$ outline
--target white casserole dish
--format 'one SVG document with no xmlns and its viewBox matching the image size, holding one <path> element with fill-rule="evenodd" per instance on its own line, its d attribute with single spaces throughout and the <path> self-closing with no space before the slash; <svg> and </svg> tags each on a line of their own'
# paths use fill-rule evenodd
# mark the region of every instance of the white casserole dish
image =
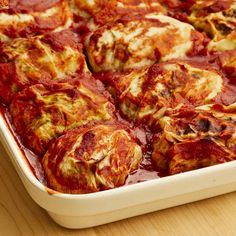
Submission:
<svg viewBox="0 0 236 236">
<path fill-rule="evenodd" d="M 176 175 L 148 181 L 101 192 L 82 195 L 58 194 L 50 194 L 46 187 L 37 180 L 29 166 L 22 152 L 14 138 L 2 114 L 0 117 L 0 139 L 4 146 L 27 191 L 36 203 L 46 210 L 56 223 L 62 226 L 69 228 L 83 228 L 95 226 L 142 214 L 207 198 L 236 190 L 236 161 L 205 168 Z"/>
</svg>

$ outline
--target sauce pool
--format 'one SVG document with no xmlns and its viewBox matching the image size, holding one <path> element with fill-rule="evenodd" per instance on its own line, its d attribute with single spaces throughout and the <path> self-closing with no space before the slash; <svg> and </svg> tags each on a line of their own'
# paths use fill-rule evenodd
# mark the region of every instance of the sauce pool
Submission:
<svg viewBox="0 0 236 236">
<path fill-rule="evenodd" d="M 11 124 L 11 118 L 6 107 L 5 106 L 0 104 L 0 112 L 5 121 L 6 124 L 13 137 L 17 144 L 19 149 L 21 150 L 22 156 L 25 160 L 26 164 L 28 165 L 29 169 L 35 176 L 45 187 L 49 194 L 53 194 L 57 193 L 55 191 L 48 188 L 47 183 L 42 165 L 40 161 L 41 157 L 40 157 L 31 151 L 22 144 L 19 137 L 14 130 L 13 126 Z M 146 151 L 146 152 L 140 165 L 139 169 L 136 170 L 129 174 L 124 185 L 129 185 L 146 181 L 159 178 L 164 174 L 158 172 L 153 165 L 151 159 L 150 151 Z"/>
</svg>

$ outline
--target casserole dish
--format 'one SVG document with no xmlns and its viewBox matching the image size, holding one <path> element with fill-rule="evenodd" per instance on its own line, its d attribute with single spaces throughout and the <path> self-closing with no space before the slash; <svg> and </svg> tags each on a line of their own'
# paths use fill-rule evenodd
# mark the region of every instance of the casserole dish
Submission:
<svg viewBox="0 0 236 236">
<path fill-rule="evenodd" d="M 46 210 L 57 223 L 68 228 L 81 228 L 90 227 L 218 195 L 235 190 L 236 130 L 236 45 L 236 34 L 235 1 L 202 3 L 202 1 L 192 1 L 188 4 L 181 1 L 139 1 L 122 0 L 106 1 L 59 0 L 42 3 L 36 0 L 31 2 L 25 1 L 18 2 L 10 1 L 6 8 L 0 10 L 0 102 L 3 106 L 0 119 L 0 138 L 27 190 L 36 203 Z"/>
<path fill-rule="evenodd" d="M 0 120 L 0 129 L 1 141 L 5 148 L 17 172 L 30 196 L 40 206 L 45 209 L 55 222 L 64 227 L 77 229 L 90 227 L 108 223 L 127 218 L 191 202 L 207 198 L 234 191 L 236 190 L 236 162 L 234 161 L 214 166 L 153 180 L 149 181 L 121 187 L 101 192 L 86 194 L 65 194 L 57 193 L 49 189 L 37 180 L 9 128 L 2 114 Z"/>
</svg>

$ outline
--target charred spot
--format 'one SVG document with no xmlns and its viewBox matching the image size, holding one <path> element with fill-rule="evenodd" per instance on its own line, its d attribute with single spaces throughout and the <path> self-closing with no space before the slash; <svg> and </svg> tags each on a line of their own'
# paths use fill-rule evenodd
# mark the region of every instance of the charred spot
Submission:
<svg viewBox="0 0 236 236">
<path fill-rule="evenodd" d="M 209 120 L 207 119 L 201 119 L 198 124 L 198 129 L 199 127 L 200 131 L 204 132 L 208 132 L 211 126 L 211 124 Z"/>
<path fill-rule="evenodd" d="M 183 134 L 186 135 L 194 132 L 193 131 L 189 126 L 184 130 Z"/>
<path fill-rule="evenodd" d="M 232 31 L 232 29 L 226 25 L 224 24 L 216 24 L 216 28 L 221 34 L 226 35 L 230 34 Z"/>
<path fill-rule="evenodd" d="M 197 80 L 199 80 L 201 78 L 199 74 L 195 73 L 193 73 L 191 74 L 192 78 L 193 78 Z"/>
<path fill-rule="evenodd" d="M 226 130 L 227 126 L 224 124 L 222 124 L 221 127 L 221 131 L 222 131 Z"/>
<path fill-rule="evenodd" d="M 236 18 L 236 9 L 231 9 L 231 10 L 223 12 L 223 14 L 225 17 L 229 17 Z"/>
<path fill-rule="evenodd" d="M 8 55 L 4 54 L 5 53 L 0 51 L 1 56 L 0 59 L 0 63 L 6 63 L 11 61 Z"/>
<path fill-rule="evenodd" d="M 170 91 L 167 89 L 163 90 L 160 92 L 160 94 L 162 97 L 166 97 L 170 96 Z"/>
</svg>

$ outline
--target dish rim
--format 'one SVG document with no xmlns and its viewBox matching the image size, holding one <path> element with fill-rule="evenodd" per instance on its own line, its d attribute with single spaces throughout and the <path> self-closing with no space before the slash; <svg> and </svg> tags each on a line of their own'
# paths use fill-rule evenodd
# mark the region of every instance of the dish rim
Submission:
<svg viewBox="0 0 236 236">
<path fill-rule="evenodd" d="M 211 166 L 189 171 L 174 175 L 162 177 L 128 185 L 126 185 L 107 190 L 97 192 L 82 194 L 75 194 L 61 193 L 54 190 L 46 186 L 38 180 L 34 173 L 30 168 L 30 164 L 23 152 L 19 146 L 13 134 L 9 129 L 9 125 L 2 113 L 1 112 L 0 119 L 0 133 L 1 141 L 5 149 L 8 147 L 6 151 L 11 151 L 11 155 L 15 157 L 15 162 L 19 167 L 22 173 L 30 182 L 33 185 L 41 191 L 49 195 L 52 195 L 60 199 L 76 200 L 100 198 L 107 196 L 121 194 L 128 191 L 131 192 L 135 191 L 139 189 L 149 188 L 158 184 L 165 184 L 174 180 L 176 181 L 190 177 L 192 178 L 212 172 L 223 171 L 224 169 L 228 169 L 228 166 L 236 166 L 236 160 Z M 9 157 L 10 156 L 8 152 Z"/>
</svg>

